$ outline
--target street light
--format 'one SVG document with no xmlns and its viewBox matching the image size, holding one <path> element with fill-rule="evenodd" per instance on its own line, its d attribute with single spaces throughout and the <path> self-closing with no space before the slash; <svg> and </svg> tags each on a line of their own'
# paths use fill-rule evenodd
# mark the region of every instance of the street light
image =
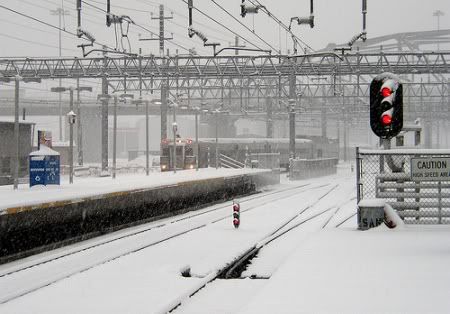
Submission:
<svg viewBox="0 0 450 314">
<path fill-rule="evenodd" d="M 176 108 L 178 107 L 178 103 L 172 100 L 168 100 L 172 103 L 168 106 L 173 109 L 173 120 L 172 127 L 174 139 L 173 157 L 174 174 L 175 172 L 176 174 L 176 137 L 178 129 L 177 123 L 176 120 Z M 181 96 L 181 94 L 180 94 L 176 96 L 178 101 L 178 96 Z"/>
<path fill-rule="evenodd" d="M 70 127 L 70 143 L 69 162 L 70 167 L 69 172 L 69 183 L 73 185 L 73 126 L 75 123 L 76 118 L 76 114 L 72 110 L 67 114 Z M 71 89 L 71 99 L 73 96 L 73 92 Z"/>
<path fill-rule="evenodd" d="M 172 124 L 173 136 L 174 140 L 173 153 L 173 161 L 174 173 L 176 173 L 177 160 L 176 143 L 176 137 L 178 126 L 177 127 L 177 122 L 173 122 Z"/>
<path fill-rule="evenodd" d="M 73 105 L 74 99 L 73 94 L 74 90 L 81 91 L 92 91 L 92 87 L 64 87 L 58 86 L 60 87 L 52 87 L 50 92 L 55 92 L 60 93 L 68 91 L 70 92 L 69 114 L 68 112 L 67 116 L 69 117 L 70 131 L 70 145 L 69 168 L 70 166 L 69 183 L 72 184 L 73 182 L 73 125 L 76 119 L 75 120 L 76 115 L 73 110 Z M 77 131 L 79 137 L 81 130 L 81 126 L 80 122 L 77 122 L 78 129 Z M 80 104 L 78 101 L 77 108 L 78 116 L 80 114 Z M 80 152 L 80 148 L 78 148 L 78 157 L 80 157 Z M 80 138 L 77 138 L 77 141 L 80 142 Z M 80 119 L 80 115 L 79 117 L 78 120 Z"/>
<path fill-rule="evenodd" d="M 19 82 L 22 81 L 26 83 L 29 82 L 36 82 L 40 83 L 42 79 L 38 78 L 23 78 L 18 75 L 14 76 L 15 86 L 15 102 L 14 125 L 14 137 L 15 141 L 14 154 L 14 163 L 13 182 L 13 186 L 14 190 L 18 189 L 19 165 L 19 145 L 20 147 L 19 140 Z M 4 82 L 7 83 L 11 82 L 12 78 L 6 77 L 0 77 L 0 82 Z"/>
<path fill-rule="evenodd" d="M 195 107 L 194 109 L 195 115 L 195 131 L 196 149 L 196 171 L 200 170 L 199 169 L 199 149 L 198 132 L 198 115 L 200 111 L 200 109 L 199 107 Z"/>
</svg>

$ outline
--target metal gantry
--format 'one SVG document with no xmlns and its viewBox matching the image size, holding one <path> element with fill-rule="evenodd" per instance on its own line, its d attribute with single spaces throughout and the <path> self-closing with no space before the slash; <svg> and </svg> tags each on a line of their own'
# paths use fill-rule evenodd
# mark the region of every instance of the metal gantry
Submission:
<svg viewBox="0 0 450 314">
<path fill-rule="evenodd" d="M 271 106 L 271 114 L 284 113 L 286 119 L 289 100 L 297 107 L 303 102 L 309 102 L 311 114 L 318 107 L 325 106 L 326 115 L 334 113 L 336 121 L 343 116 L 345 121 L 347 115 L 357 116 L 367 111 L 368 83 L 373 76 L 383 72 L 392 72 L 404 78 L 406 88 L 405 97 L 410 100 L 409 105 L 413 110 L 422 110 L 429 113 L 427 117 L 439 112 L 436 107 L 448 112 L 443 103 L 448 103 L 450 64 L 450 52 L 357 52 L 338 54 L 331 52 L 323 52 L 306 55 L 215 56 L 134 56 L 111 57 L 107 55 L 96 58 L 28 58 L 0 59 L 0 77 L 9 78 L 18 75 L 25 78 L 58 79 L 94 78 L 102 80 L 102 94 L 108 93 L 108 89 L 115 91 L 136 91 L 156 94 L 154 98 L 161 98 L 163 104 L 165 98 L 172 98 L 181 93 L 187 94 L 188 106 L 193 106 L 212 99 L 220 100 L 230 112 L 245 114 L 252 112 L 268 113 L 267 103 Z M 103 156 L 103 165 L 107 162 L 107 137 L 102 136 Z M 103 105 L 102 122 L 107 123 L 107 105 Z M 268 102 L 266 98 L 272 98 L 274 102 Z M 423 105 L 432 106 L 431 110 Z M 101 128 L 107 131 L 107 125 Z M 162 105 L 161 118 L 164 110 Z M 162 133 L 162 137 L 168 136 Z"/>
<path fill-rule="evenodd" d="M 11 77 L 18 75 L 25 78 L 30 77 L 38 77 L 42 79 L 67 78 L 100 78 L 105 76 L 109 79 L 118 78 L 136 78 L 141 77 L 155 81 L 168 80 L 172 83 L 176 80 L 187 80 L 201 78 L 219 78 L 223 77 L 240 79 L 248 77 L 273 77 L 293 75 L 298 76 L 370 75 L 374 75 L 387 71 L 399 74 L 450 74 L 450 52 L 392 53 L 349 53 L 342 55 L 324 52 L 315 54 L 294 56 L 279 55 L 243 56 L 167 56 L 163 57 L 151 56 L 124 57 L 72 58 L 26 58 L 0 59 L 0 75 L 4 77 Z"/>
</svg>

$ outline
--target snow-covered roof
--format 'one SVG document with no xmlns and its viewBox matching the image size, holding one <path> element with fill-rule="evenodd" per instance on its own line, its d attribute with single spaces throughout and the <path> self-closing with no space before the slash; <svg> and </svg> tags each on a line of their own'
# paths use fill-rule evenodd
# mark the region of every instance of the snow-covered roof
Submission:
<svg viewBox="0 0 450 314">
<path fill-rule="evenodd" d="M 379 149 L 361 149 L 359 150 L 360 154 L 366 154 L 387 155 L 411 155 L 415 154 L 422 155 L 445 155 L 450 154 L 450 149 L 429 149 L 407 148 L 402 148 L 400 149 L 391 149 L 387 150 Z"/>
<path fill-rule="evenodd" d="M 282 143 L 287 144 L 289 143 L 289 138 L 218 138 L 218 143 L 221 144 L 241 144 L 270 143 L 278 144 Z M 199 142 L 214 142 L 215 144 L 216 139 L 214 138 L 201 138 L 200 137 Z M 313 140 L 307 139 L 300 139 L 298 138 L 294 140 L 297 143 L 311 143 L 312 141 Z"/>
<path fill-rule="evenodd" d="M 13 124 L 15 122 L 14 119 L 15 118 L 8 118 L 2 117 L 0 120 L 0 124 L 4 123 L 9 124 Z M 33 125 L 37 123 L 34 122 L 28 121 L 23 120 L 19 120 L 19 124 Z"/>
<path fill-rule="evenodd" d="M 30 153 L 30 156 L 59 156 L 60 154 L 60 153 L 50 148 L 43 144 L 41 144 L 40 147 L 40 149 L 36 151 Z"/>
</svg>

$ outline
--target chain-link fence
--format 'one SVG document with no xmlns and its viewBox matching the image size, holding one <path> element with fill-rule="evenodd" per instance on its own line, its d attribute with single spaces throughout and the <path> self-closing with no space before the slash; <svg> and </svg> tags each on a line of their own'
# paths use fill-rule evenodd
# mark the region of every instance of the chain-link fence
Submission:
<svg viewBox="0 0 450 314">
<path fill-rule="evenodd" d="M 356 148 L 357 172 L 357 194 L 358 202 L 363 199 L 374 198 L 385 199 L 398 213 L 405 223 L 414 224 L 450 224 L 450 173 L 445 161 L 448 157 L 448 165 L 450 169 L 450 150 L 410 150 L 404 149 L 382 150 L 369 150 Z"/>
</svg>

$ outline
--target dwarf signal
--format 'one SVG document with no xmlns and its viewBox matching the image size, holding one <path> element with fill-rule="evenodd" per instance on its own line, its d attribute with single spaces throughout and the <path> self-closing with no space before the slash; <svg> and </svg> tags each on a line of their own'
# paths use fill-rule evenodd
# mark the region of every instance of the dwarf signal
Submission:
<svg viewBox="0 0 450 314">
<path fill-rule="evenodd" d="M 374 133 L 381 138 L 386 139 L 390 139 L 396 136 L 403 129 L 403 104 L 402 85 L 394 74 L 390 73 L 384 73 L 374 78 L 370 85 L 370 124 Z"/>
<path fill-rule="evenodd" d="M 234 203 L 233 201 L 233 224 L 235 228 L 238 228 L 240 224 L 240 204 L 238 203 Z"/>
</svg>

